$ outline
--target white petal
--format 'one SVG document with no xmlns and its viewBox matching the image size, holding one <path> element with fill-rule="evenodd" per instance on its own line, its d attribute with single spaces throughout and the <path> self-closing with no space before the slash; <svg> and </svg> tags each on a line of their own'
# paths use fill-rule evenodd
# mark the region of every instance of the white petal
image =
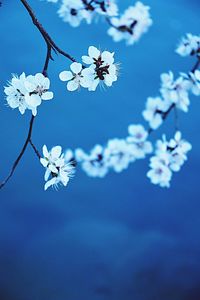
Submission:
<svg viewBox="0 0 200 300">
<path fill-rule="evenodd" d="M 40 105 L 41 103 L 41 97 L 39 95 L 35 94 L 31 95 L 31 96 L 28 94 L 25 95 L 25 100 L 28 105 L 32 107 L 35 107 Z"/>
<path fill-rule="evenodd" d="M 62 147 L 60 146 L 56 146 L 51 149 L 51 153 L 52 157 L 56 159 L 60 157 L 62 151 Z"/>
<path fill-rule="evenodd" d="M 73 75 L 71 71 L 64 71 L 60 73 L 59 76 L 60 80 L 63 81 L 67 81 L 72 79 L 73 77 Z"/>
<path fill-rule="evenodd" d="M 42 85 L 45 79 L 45 77 L 42 73 L 38 73 L 35 75 L 35 79 L 37 82 L 38 83 L 41 85 Z"/>
<path fill-rule="evenodd" d="M 18 107 L 19 106 L 19 102 L 18 101 L 17 102 L 15 98 L 11 96 L 12 97 L 8 97 L 7 100 L 8 103 L 11 108 L 13 108 L 13 109 Z"/>
<path fill-rule="evenodd" d="M 93 64 L 94 62 L 94 61 L 91 57 L 87 56 L 82 56 L 82 59 L 83 63 L 88 64 Z"/>
<path fill-rule="evenodd" d="M 58 170 L 55 166 L 51 164 L 51 165 L 48 166 L 49 169 L 52 173 L 57 174 L 58 174 Z"/>
<path fill-rule="evenodd" d="M 104 51 L 101 56 L 103 61 L 105 61 L 103 62 L 110 65 L 114 63 L 114 56 L 113 58 L 114 54 L 115 53 L 111 53 L 108 51 Z"/>
<path fill-rule="evenodd" d="M 47 181 L 51 173 L 51 172 L 47 167 L 44 177 L 45 181 Z"/>
<path fill-rule="evenodd" d="M 93 58 L 98 59 L 100 55 L 100 51 L 95 47 L 94 46 L 90 46 L 88 50 L 88 53 L 91 58 Z"/>
<path fill-rule="evenodd" d="M 36 107 L 30 109 L 32 110 L 32 115 L 35 116 L 37 115 L 37 111 Z"/>
<path fill-rule="evenodd" d="M 70 91 L 74 91 L 78 89 L 79 88 L 79 84 L 78 81 L 72 80 L 70 81 L 69 81 L 67 85 L 67 89 Z"/>
<path fill-rule="evenodd" d="M 35 84 L 34 84 L 31 82 L 27 80 L 24 82 L 24 85 L 27 91 L 29 92 L 33 92 L 34 91 L 36 87 Z"/>
<path fill-rule="evenodd" d="M 55 177 L 53 178 L 46 183 L 44 187 L 45 192 L 50 186 L 51 186 L 55 184 L 56 184 L 57 178 Z"/>
<path fill-rule="evenodd" d="M 46 168 L 48 164 L 48 161 L 46 159 L 42 158 L 40 158 L 40 163 Z"/>
<path fill-rule="evenodd" d="M 44 157 L 48 157 L 47 158 L 49 157 L 49 153 L 46 145 L 44 145 L 43 148 L 43 153 Z"/>
<path fill-rule="evenodd" d="M 41 98 L 44 100 L 51 100 L 53 97 L 53 92 L 46 92 L 42 94 Z"/>
<path fill-rule="evenodd" d="M 78 74 L 81 72 L 82 68 L 82 64 L 75 62 L 70 65 L 70 69 L 71 69 L 73 73 Z"/>
</svg>

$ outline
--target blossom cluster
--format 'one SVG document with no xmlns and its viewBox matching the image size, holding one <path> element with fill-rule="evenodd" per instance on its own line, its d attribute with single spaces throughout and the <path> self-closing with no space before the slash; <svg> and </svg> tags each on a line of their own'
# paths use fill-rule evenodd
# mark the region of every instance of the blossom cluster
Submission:
<svg viewBox="0 0 200 300">
<path fill-rule="evenodd" d="M 183 37 L 181 41 L 176 50 L 176 53 L 184 57 L 187 56 L 192 55 L 196 55 L 200 56 L 200 36 L 193 35 L 189 33 L 185 35 L 187 36 L 185 37 Z"/>
<path fill-rule="evenodd" d="M 21 114 L 25 113 L 26 109 L 31 110 L 33 115 L 36 116 L 37 112 L 37 107 L 42 104 L 42 100 L 51 100 L 53 97 L 53 93 L 49 91 L 50 85 L 50 80 L 41 73 L 37 73 L 36 75 L 32 75 L 26 76 L 24 72 L 19 76 L 13 76 L 12 80 L 8 83 L 10 84 L 3 89 L 6 95 L 6 99 L 9 106 L 14 109 L 18 108 Z"/>
<path fill-rule="evenodd" d="M 81 0 L 62 0 L 61 3 L 60 7 L 58 11 L 58 15 L 63 19 L 63 21 L 68 23 L 72 26 L 75 27 L 79 26 L 82 21 L 84 21 L 88 24 L 91 24 L 92 20 L 94 20 L 97 16 L 101 16 L 112 17 L 118 15 L 118 7 L 115 1 L 116 0 L 107 0 L 101 1 L 93 0 L 95 1 Z"/>
<path fill-rule="evenodd" d="M 115 17 L 110 19 L 110 22 L 111 26 L 108 31 L 108 34 L 112 37 L 115 42 L 118 42 L 122 40 L 125 40 L 127 45 L 131 45 L 138 41 L 142 35 L 143 33 L 147 32 L 149 28 L 152 24 L 152 20 L 149 13 L 149 7 L 144 5 L 140 2 L 136 2 L 135 6 L 131 6 L 125 10 L 125 12 L 119 17 Z"/>
<path fill-rule="evenodd" d="M 146 32 L 152 24 L 152 20 L 149 13 L 149 7 L 145 5 L 140 1 L 136 2 L 134 6 L 131 6 L 126 9 L 123 14 L 119 14 L 119 9 L 117 4 L 115 0 L 73 0 L 46 0 L 49 2 L 56 3 L 60 3 L 58 11 L 58 14 L 62 19 L 73 27 L 78 27 L 84 20 L 87 24 L 91 24 L 93 20 L 97 19 L 99 17 L 103 16 L 108 23 L 110 27 L 108 30 L 108 34 L 117 42 L 122 40 L 126 41 L 127 45 L 131 45 L 138 41 L 142 34 Z"/>
<path fill-rule="evenodd" d="M 97 145 L 91 150 L 89 154 L 85 153 L 81 148 L 76 149 L 74 155 L 75 160 L 80 163 L 83 169 L 87 174 L 88 176 L 95 177 L 103 177 L 107 174 L 109 170 L 113 170 L 118 173 L 128 168 L 129 164 L 134 162 L 135 160 L 144 158 L 153 151 L 152 145 L 148 140 L 147 142 L 148 133 L 142 125 L 130 125 L 128 128 L 129 135 L 124 139 L 120 139 L 116 138 L 109 140 L 106 146 Z"/>
<path fill-rule="evenodd" d="M 114 53 L 107 51 L 102 52 L 94 46 L 90 46 L 88 50 L 88 56 L 82 56 L 82 63 L 73 62 L 70 67 L 71 71 L 62 71 L 59 76 L 61 81 L 67 81 L 67 89 L 70 91 L 74 91 L 81 87 L 87 88 L 90 91 L 95 91 L 97 87 L 100 83 L 105 83 L 105 85 L 109 87 L 117 80 L 118 70 L 117 66 L 114 62 Z M 85 64 L 89 67 L 85 67 L 83 64 Z"/>
<path fill-rule="evenodd" d="M 62 150 L 61 146 L 57 146 L 53 147 L 49 152 L 45 144 L 43 147 L 43 158 L 40 158 L 40 161 L 43 166 L 46 170 L 44 178 L 46 182 L 44 188 L 46 190 L 51 186 L 53 186 L 57 188 L 60 184 L 64 186 L 68 186 L 67 185 L 71 176 L 73 175 L 74 171 L 74 162 L 66 159 L 66 158 L 62 152 Z"/>
<path fill-rule="evenodd" d="M 200 70 L 196 70 L 193 72 L 189 72 L 188 74 L 182 73 L 180 75 L 177 79 L 174 79 L 174 76 L 172 72 L 166 73 L 161 74 L 161 89 L 160 87 L 161 96 L 155 97 L 154 98 L 150 97 L 148 98 L 146 103 L 146 107 L 142 114 L 144 118 L 149 124 L 150 128 L 154 130 L 160 127 L 169 111 L 174 107 L 184 112 L 188 112 L 188 107 L 190 103 L 189 94 L 190 93 L 197 96 L 200 95 Z"/>
<path fill-rule="evenodd" d="M 179 77 L 175 80 L 172 72 L 161 74 L 161 79 L 160 96 L 152 98 L 148 97 L 145 109 L 142 113 L 143 117 L 149 123 L 149 130 L 145 130 L 142 125 L 130 125 L 128 128 L 129 136 L 124 139 L 110 139 L 105 146 L 97 145 L 91 150 L 89 154 L 84 152 L 81 148 L 76 149 L 72 157 L 81 164 L 82 168 L 88 176 L 95 177 L 104 177 L 110 169 L 116 172 L 121 172 L 137 159 L 145 158 L 149 154 L 153 152 L 153 146 L 147 139 L 152 131 L 160 127 L 172 109 L 176 108 L 187 113 L 190 102 L 189 97 L 189 92 L 197 96 L 200 96 L 200 72 L 197 65 L 192 71 L 187 74 L 181 72 Z M 187 154 L 192 148 L 191 144 L 181 138 L 181 132 L 177 131 L 173 139 L 167 141 L 164 135 L 162 140 L 157 140 L 155 148 L 155 155 L 150 158 L 150 169 L 147 174 L 152 183 L 164 187 L 169 187 L 173 172 L 179 171 L 184 163 L 187 159 Z M 194 51 L 199 57 L 199 43 L 197 47 L 198 37 L 187 34 L 187 44 L 184 37 L 175 52 L 183 56 L 180 52 L 189 53 L 186 55 L 194 55 Z M 184 47 L 188 48 L 185 51 Z"/>
<path fill-rule="evenodd" d="M 187 159 L 187 152 L 191 150 L 192 147 L 191 144 L 181 138 L 181 134 L 180 131 L 177 131 L 173 139 L 167 141 L 164 135 L 162 140 L 158 140 L 156 144 L 155 156 L 151 157 L 150 162 L 150 168 L 151 168 L 147 174 L 153 184 L 157 184 L 163 187 L 169 187 L 173 172 L 179 171 L 184 163 Z"/>
</svg>

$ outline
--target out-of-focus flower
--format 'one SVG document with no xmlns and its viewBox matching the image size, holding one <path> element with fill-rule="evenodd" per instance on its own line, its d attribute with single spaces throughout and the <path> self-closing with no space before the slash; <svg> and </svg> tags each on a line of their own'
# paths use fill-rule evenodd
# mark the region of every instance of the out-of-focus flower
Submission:
<svg viewBox="0 0 200 300">
<path fill-rule="evenodd" d="M 176 50 L 177 51 L 175 52 L 184 57 L 185 56 L 193 55 L 197 54 L 200 55 L 200 36 L 196 36 L 189 33 L 185 35 L 187 36 L 185 37 L 183 37 Z"/>
<path fill-rule="evenodd" d="M 104 148 L 100 145 L 95 145 L 93 149 L 91 150 L 89 154 L 87 154 L 81 149 L 80 148 L 76 149 L 75 154 L 75 158 L 77 162 L 81 163 L 81 166 L 88 176 L 93 177 L 98 177 L 103 178 L 108 172 L 108 167 L 104 159 Z"/>
<path fill-rule="evenodd" d="M 135 6 L 132 6 L 125 10 L 124 14 L 120 17 L 116 18 L 111 18 L 110 22 L 111 26 L 109 30 L 108 29 L 108 34 L 112 37 L 115 42 L 120 42 L 118 41 L 125 40 L 127 44 L 127 45 L 131 45 L 138 41 L 142 34 L 146 32 L 152 24 L 152 20 L 149 13 L 149 7 L 144 5 L 140 2 L 136 2 Z"/>
<path fill-rule="evenodd" d="M 146 121 L 148 122 L 150 127 L 155 130 L 156 129 L 163 123 L 163 113 L 164 113 L 168 110 L 171 103 L 170 101 L 164 100 L 162 98 L 158 97 L 154 98 L 150 97 L 147 100 L 145 109 L 142 113 L 143 116 Z"/>
<path fill-rule="evenodd" d="M 188 110 L 188 107 L 190 103 L 188 92 L 190 88 L 191 84 L 189 80 L 185 79 L 182 75 L 180 76 L 175 80 L 174 81 L 174 76 L 172 72 L 168 72 L 170 73 L 165 73 L 161 74 L 161 88 L 160 90 L 163 97 L 166 101 L 173 103 L 177 106 L 176 107 L 185 112 L 189 111 Z"/>
<path fill-rule="evenodd" d="M 192 148 L 191 144 L 181 138 L 181 132 L 177 131 L 174 138 L 167 142 L 165 137 L 163 137 L 163 140 L 158 140 L 156 146 L 155 156 L 150 159 L 150 169 L 147 174 L 153 184 L 157 184 L 163 187 L 169 187 L 173 172 L 179 171 L 184 163 L 187 159 L 187 154 Z"/>
<path fill-rule="evenodd" d="M 84 20 L 89 24 L 91 23 L 92 17 L 92 11 L 86 9 L 82 0 L 62 0 L 61 6 L 60 7 L 58 11 L 58 15 L 63 19 L 63 21 L 68 23 L 73 27 L 78 27 L 80 24 L 82 20 Z"/>
</svg>

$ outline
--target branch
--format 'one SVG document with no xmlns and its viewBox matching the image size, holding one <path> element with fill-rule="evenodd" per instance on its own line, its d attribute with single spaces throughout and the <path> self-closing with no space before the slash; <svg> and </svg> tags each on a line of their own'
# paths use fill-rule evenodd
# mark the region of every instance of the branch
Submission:
<svg viewBox="0 0 200 300">
<path fill-rule="evenodd" d="M 0 184 L 0 189 L 4 187 L 5 185 L 9 180 L 12 176 L 22 157 L 23 156 L 28 145 L 31 137 L 33 128 L 34 116 L 32 116 L 30 122 L 27 138 L 26 139 L 22 149 L 20 153 L 15 161 L 9 174 L 5 180 Z"/>
<path fill-rule="evenodd" d="M 72 57 L 72 56 L 65 52 L 57 46 L 50 36 L 43 27 L 37 19 L 32 9 L 26 0 L 20 0 L 29 14 L 32 20 L 34 25 L 37 27 L 43 38 L 47 46 L 47 51 L 43 69 L 42 72 L 44 76 L 47 76 L 47 73 L 50 60 L 53 60 L 52 55 L 52 49 L 55 53 L 59 53 L 67 58 L 73 62 L 77 61 Z M 1 184 L 0 182 L 0 189 L 4 187 L 9 180 L 13 175 L 16 169 L 26 150 L 29 143 L 33 149 L 39 159 L 41 157 L 38 150 L 36 148 L 31 139 L 32 135 L 33 125 L 35 117 L 33 116 L 32 115 L 30 122 L 27 138 L 26 139 L 22 149 L 20 153 L 14 163 L 9 174 L 6 178 Z"/>
<path fill-rule="evenodd" d="M 31 139 L 32 138 L 30 138 L 29 142 L 35 153 L 40 160 L 41 156 L 35 145 L 33 143 Z"/>
<path fill-rule="evenodd" d="M 41 34 L 47 45 L 48 48 L 52 50 L 53 49 L 54 51 L 59 53 L 67 58 L 73 62 L 77 62 L 76 61 L 72 56 L 65 52 L 57 46 L 50 36 L 43 27 L 41 23 L 39 22 L 34 13 L 32 9 L 26 0 L 20 0 L 24 6 L 25 8 L 28 12 L 32 20 L 33 24 L 37 27 Z"/>
</svg>

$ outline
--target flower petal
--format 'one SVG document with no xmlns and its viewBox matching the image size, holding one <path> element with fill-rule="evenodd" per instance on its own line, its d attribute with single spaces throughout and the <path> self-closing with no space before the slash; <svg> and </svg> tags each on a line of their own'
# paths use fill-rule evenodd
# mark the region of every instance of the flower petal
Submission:
<svg viewBox="0 0 200 300">
<path fill-rule="evenodd" d="M 63 81 L 67 81 L 72 79 L 73 77 L 73 75 L 71 71 L 62 71 L 59 75 L 60 80 Z"/>
<path fill-rule="evenodd" d="M 82 68 L 82 64 L 75 62 L 70 65 L 70 69 L 71 69 L 73 73 L 78 74 L 81 72 Z"/>
<path fill-rule="evenodd" d="M 49 153 L 46 145 L 44 145 L 43 148 L 43 153 L 44 157 L 48 158 L 49 157 Z"/>
<path fill-rule="evenodd" d="M 79 88 L 79 84 L 78 81 L 72 80 L 70 81 L 69 81 L 67 85 L 67 89 L 70 91 L 74 91 L 78 89 Z"/>
<path fill-rule="evenodd" d="M 32 107 L 35 107 L 40 105 L 41 103 L 41 98 L 40 96 L 36 94 L 32 94 L 31 96 L 28 94 L 25 95 L 25 100 L 28 105 Z"/>
<path fill-rule="evenodd" d="M 55 184 L 56 184 L 57 178 L 55 177 L 53 178 L 46 183 L 44 187 L 45 192 L 50 186 L 51 186 Z"/>
<path fill-rule="evenodd" d="M 100 55 L 100 51 L 95 47 L 94 46 L 90 46 L 88 50 L 88 53 L 91 58 L 93 58 L 98 59 Z"/>
<path fill-rule="evenodd" d="M 60 146 L 56 146 L 52 148 L 51 151 L 51 155 L 54 159 L 58 159 L 60 156 L 62 151 L 62 147 Z"/>
<path fill-rule="evenodd" d="M 46 92 L 42 94 L 41 98 L 44 100 L 51 100 L 53 97 L 53 92 Z"/>
</svg>

